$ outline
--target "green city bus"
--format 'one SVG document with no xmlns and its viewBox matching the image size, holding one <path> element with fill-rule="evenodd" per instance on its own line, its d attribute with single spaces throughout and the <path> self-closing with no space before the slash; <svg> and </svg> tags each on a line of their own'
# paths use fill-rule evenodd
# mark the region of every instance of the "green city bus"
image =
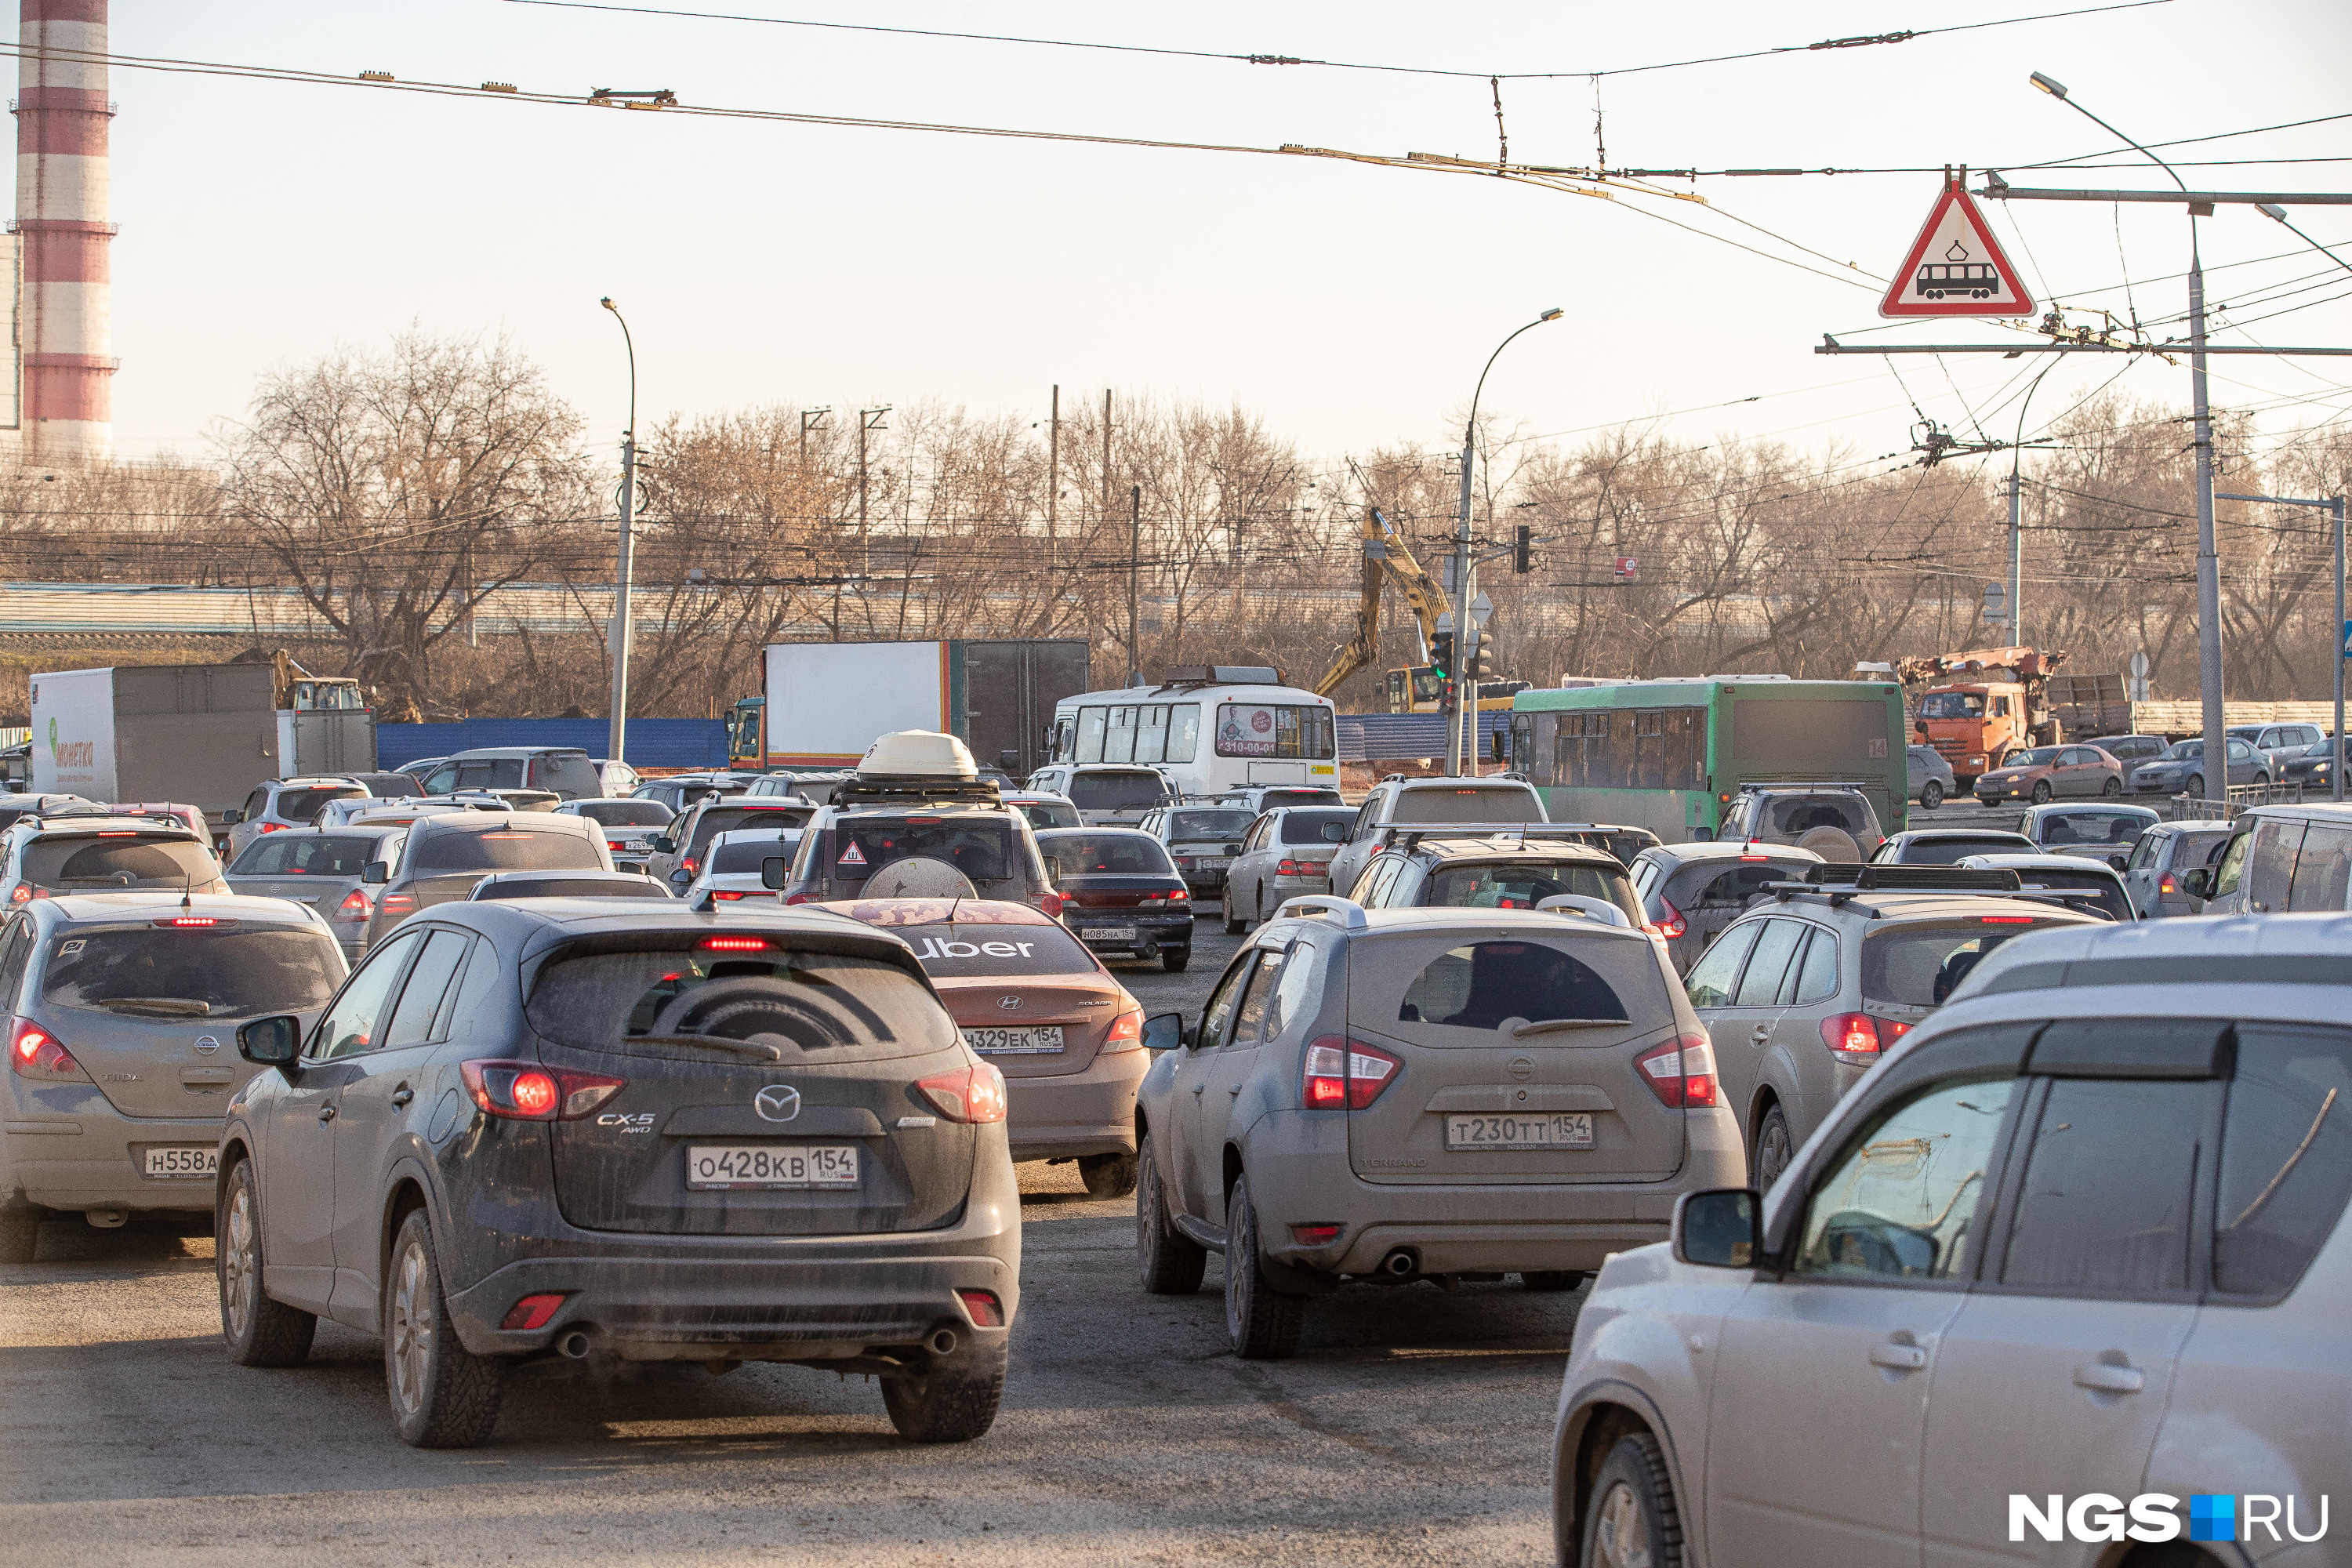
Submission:
<svg viewBox="0 0 2352 1568">
<path fill-rule="evenodd" d="M 1538 787 L 1553 821 L 1593 821 L 1644 826 L 1669 843 L 1713 837 L 1740 784 L 1780 781 L 1859 783 L 1888 835 L 1903 828 L 1908 790 L 1904 705 L 1899 687 L 1890 683 L 1748 677 L 1633 681 L 1518 692 L 1514 699 L 1509 737 L 1512 767 Z"/>
</svg>

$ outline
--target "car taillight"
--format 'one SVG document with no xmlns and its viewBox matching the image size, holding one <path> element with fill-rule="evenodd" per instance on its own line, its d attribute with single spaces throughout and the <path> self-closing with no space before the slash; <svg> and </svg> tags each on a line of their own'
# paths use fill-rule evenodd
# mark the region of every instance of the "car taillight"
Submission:
<svg viewBox="0 0 2352 1568">
<path fill-rule="evenodd" d="M 681 868 L 690 879 L 698 874 L 698 861 L 693 858 L 689 857 L 681 861 Z"/>
<path fill-rule="evenodd" d="M 739 901 L 749 896 L 745 891 L 739 890 L 713 889 L 711 895 L 714 901 Z"/>
<path fill-rule="evenodd" d="M 1824 1018 L 1820 1026 L 1823 1041 L 1836 1058 L 1850 1061 L 1862 1061 L 1874 1057 L 1911 1030 L 1912 1025 L 1860 1013 L 1843 1013 Z"/>
<path fill-rule="evenodd" d="M 264 834 L 284 830 L 287 825 L 271 822 L 264 822 L 257 825 L 258 832 Z"/>
<path fill-rule="evenodd" d="M 383 895 L 380 903 L 381 912 L 393 915 L 404 915 L 415 911 L 418 906 L 415 895 L 404 892 L 394 892 Z"/>
<path fill-rule="evenodd" d="M 1005 1321 L 1001 1300 L 993 1292 L 981 1289 L 957 1289 L 956 1293 L 976 1327 L 992 1328 L 1003 1326 Z"/>
<path fill-rule="evenodd" d="M 787 906 L 794 906 L 816 901 L 814 894 L 803 892 L 792 894 L 782 901 Z"/>
<path fill-rule="evenodd" d="M 1328 1245 L 1338 1238 L 1344 1229 L 1343 1226 L 1337 1224 L 1297 1224 L 1290 1226 L 1294 1242 L 1299 1245 L 1318 1247 Z"/>
<path fill-rule="evenodd" d="M 28 1020 L 17 1019 L 12 1030 L 8 1053 L 10 1068 L 20 1077 L 82 1081 L 88 1077 L 65 1047 L 44 1029 Z"/>
<path fill-rule="evenodd" d="M 1717 1083 L 1710 1043 L 1705 1035 L 1684 1035 L 1643 1052 L 1634 1058 L 1634 1065 L 1643 1081 L 1664 1106 L 1670 1109 L 1700 1108 L 1717 1103 Z"/>
<path fill-rule="evenodd" d="M 954 1121 L 968 1123 L 1003 1122 L 1007 1117 L 1008 1104 L 1003 1075 L 992 1063 L 980 1061 L 918 1080 L 914 1088 L 944 1116 Z"/>
<path fill-rule="evenodd" d="M 2022 924 L 2032 924 L 2036 917 L 2024 915 L 1988 915 L 1979 917 L 1981 923 Z"/>
<path fill-rule="evenodd" d="M 2177 894 L 2177 887 L 2174 877 L 2168 872 L 2160 876 L 2158 887 L 2159 897 L 2171 897 Z"/>
<path fill-rule="evenodd" d="M 1311 1042 L 1305 1055 L 1301 1101 L 1307 1109 L 1366 1109 L 1398 1078 L 1402 1060 L 1365 1043 L 1338 1036 L 1324 1036 Z"/>
<path fill-rule="evenodd" d="M 1660 900 L 1664 912 L 1664 918 L 1649 924 L 1648 929 L 1654 934 L 1669 940 L 1680 939 L 1687 932 L 1687 917 L 1668 900 L 1662 897 Z"/>
<path fill-rule="evenodd" d="M 371 907 L 368 897 L 362 889 L 354 889 L 348 892 L 338 907 L 337 918 L 362 918 L 368 914 Z"/>
<path fill-rule="evenodd" d="M 771 944 L 765 937 L 744 935 L 713 935 L 701 940 L 697 945 L 701 951 L 719 952 L 751 952 L 767 951 Z"/>
<path fill-rule="evenodd" d="M 1121 1013 L 1114 1019 L 1099 1050 L 1104 1053 L 1140 1048 L 1143 1014 L 1139 1006 Z"/>
<path fill-rule="evenodd" d="M 1323 869 L 1312 862 L 1303 861 L 1285 857 L 1278 863 L 1275 872 L 1277 877 L 1307 878 L 1322 874 Z"/>
<path fill-rule="evenodd" d="M 607 840 L 606 847 L 609 851 L 618 852 L 625 851 L 628 847 L 625 841 L 614 841 Z"/>
<path fill-rule="evenodd" d="M 235 919 L 210 917 L 181 916 L 158 920 L 152 922 L 156 927 L 163 929 L 226 927 L 234 926 L 238 923 Z"/>
<path fill-rule="evenodd" d="M 524 1297 L 514 1303 L 499 1326 L 503 1331 L 530 1331 L 542 1328 L 551 1321 L 565 1299 L 565 1293 L 542 1293 Z"/>
<path fill-rule="evenodd" d="M 1048 891 L 1038 895 L 1037 905 L 1039 911 L 1050 918 L 1060 918 L 1065 900 L 1059 893 Z"/>
<path fill-rule="evenodd" d="M 530 1062 L 484 1058 L 461 1062 L 462 1077 L 478 1107 L 491 1115 L 507 1119 L 551 1121 L 581 1120 L 626 1087 L 626 1079 L 562 1069 L 550 1069 Z"/>
</svg>

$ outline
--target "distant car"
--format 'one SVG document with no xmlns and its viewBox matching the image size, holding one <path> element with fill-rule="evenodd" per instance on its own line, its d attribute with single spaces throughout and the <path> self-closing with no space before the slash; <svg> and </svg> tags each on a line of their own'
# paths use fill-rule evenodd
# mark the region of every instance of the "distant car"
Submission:
<svg viewBox="0 0 2352 1568">
<path fill-rule="evenodd" d="M 968 749 L 959 738 L 925 731 L 900 731 L 877 738 L 856 771 L 841 778 L 805 830 L 782 892 L 786 904 L 912 896 L 968 896 L 1024 903 L 1050 916 L 1061 913 L 1065 902 L 1052 884 L 1027 816 L 1002 802 L 1000 786 L 979 778 Z"/>
<path fill-rule="evenodd" d="M 1802 880 L 1822 858 L 1795 846 L 1714 841 L 1661 845 L 1644 850 L 1632 862 L 1631 881 L 1646 929 L 1664 941 L 1677 975 L 1685 974 L 1719 934 L 1774 883 Z"/>
<path fill-rule="evenodd" d="M 2287 754 L 2278 770 L 2279 783 L 2302 784 L 2307 791 L 2333 791 L 2337 746 L 2331 738 L 2306 747 L 2299 753 Z"/>
<path fill-rule="evenodd" d="M 364 949 L 366 929 L 373 912 L 374 887 L 366 880 L 365 870 L 372 863 L 388 868 L 396 856 L 407 825 L 364 823 L 336 828 L 303 828 L 268 835 L 254 842 L 226 868 L 226 879 L 230 891 L 243 895 L 283 899 L 312 909 L 325 920 L 348 961 L 354 961 Z"/>
<path fill-rule="evenodd" d="M 513 788 L 482 787 L 457 790 L 439 798 L 490 809 L 527 812 L 551 812 L 564 802 L 564 797 L 552 791 Z M 602 796 L 582 797 L 598 800 Z"/>
<path fill-rule="evenodd" d="M 1925 809 L 1935 810 L 1957 787 L 1954 775 L 1948 763 L 1931 746 L 1913 745 L 1906 748 L 1907 790 L 1910 797 Z"/>
<path fill-rule="evenodd" d="M 241 807 L 223 813 L 223 822 L 228 826 L 226 855 L 233 859 L 259 836 L 291 828 L 312 826 L 321 805 L 337 799 L 373 800 L 375 795 L 365 785 L 349 778 L 320 776 L 265 780 L 251 791 Z"/>
<path fill-rule="evenodd" d="M 596 823 L 604 832 L 607 847 L 617 868 L 642 872 L 651 854 L 650 841 L 663 833 L 674 820 L 674 813 L 656 800 L 639 798 L 611 798 L 567 802 L 554 808 L 554 814 L 576 816 Z"/>
<path fill-rule="evenodd" d="M 1736 792 L 1716 837 L 1717 840 L 1789 844 L 1808 848 L 1830 861 L 1847 863 L 1867 859 L 1884 840 L 1885 831 L 1872 800 L 1861 790 L 1847 785 L 1744 784 Z"/>
<path fill-rule="evenodd" d="M 1276 806 L 1258 816 L 1242 840 L 1241 851 L 1227 868 L 1216 916 L 1227 934 L 1240 935 L 1252 921 L 1262 921 L 1293 897 L 1329 891 L 1328 867 L 1339 846 L 1345 841 L 1357 815 L 1351 808 L 1327 806 Z"/>
<path fill-rule="evenodd" d="M 709 795 L 726 796 L 744 794 L 758 782 L 757 775 L 706 773 L 671 775 L 643 781 L 631 797 L 656 801 L 677 816 Z"/>
<path fill-rule="evenodd" d="M 1475 825 L 1545 825 L 1549 821 L 1538 792 L 1523 781 L 1469 776 L 1417 778 L 1391 775 L 1378 782 L 1357 809 L 1349 834 L 1331 857 L 1328 874 L 1333 889 L 1342 892 L 1353 889 L 1368 862 L 1400 833 L 1440 827 L 1468 828 Z"/>
<path fill-rule="evenodd" d="M 60 816 L 81 812 L 95 815 L 106 814 L 107 807 L 77 795 L 52 793 L 45 795 L 18 794 L 0 796 L 0 831 L 4 831 L 24 816 L 47 814 Z"/>
<path fill-rule="evenodd" d="M 1193 918 L 1189 889 L 1160 839 L 1134 828 L 1047 829 L 1035 837 L 1055 889 L 1062 896 L 1064 921 L 1091 951 L 1159 961 L 1169 973 L 1181 973 L 1190 962 Z"/>
<path fill-rule="evenodd" d="M 418 759 L 399 765 L 394 771 L 405 775 L 415 782 L 415 793 L 423 793 L 422 780 L 450 759 L 437 756 Z"/>
<path fill-rule="evenodd" d="M 2110 920 L 2127 923 L 2139 918 L 2120 871 L 2101 860 L 2083 857 L 2039 853 L 2031 855 L 2003 854 L 1971 856 L 1958 863 L 1964 869 L 2012 869 L 2020 879 L 2021 893 L 2090 894 L 2088 898 L 2066 900 L 2066 907 L 2097 912 Z"/>
<path fill-rule="evenodd" d="M 1245 786 L 1213 795 L 1194 798 L 1190 804 L 1203 805 L 1236 805 L 1250 811 L 1254 816 L 1279 807 L 1318 806 L 1341 807 L 1346 804 L 1339 789 L 1324 786 L 1265 784 Z"/>
<path fill-rule="evenodd" d="M 677 894 L 695 909 L 706 909 L 741 902 L 781 902 L 782 876 L 771 882 L 765 870 L 771 861 L 778 862 L 780 870 L 788 868 L 805 829 L 757 825 L 756 817 L 751 825 L 716 833 L 704 847 L 697 877 Z M 647 877 L 646 880 L 660 885 L 657 879 Z"/>
<path fill-rule="evenodd" d="M 638 873 L 623 871 L 547 871 L 534 870 L 493 872 L 479 879 L 466 896 L 469 900 L 647 898 L 667 900 L 673 897 L 667 889 Z"/>
<path fill-rule="evenodd" d="M 701 873 L 707 846 L 719 834 L 743 828 L 800 829 L 813 820 L 821 809 L 801 799 L 747 795 L 704 802 L 688 807 L 679 817 L 647 842 L 648 855 L 643 865 L 644 873 L 680 892 Z"/>
<path fill-rule="evenodd" d="M 1939 828 L 1907 830 L 1888 837 L 1869 859 L 1874 864 L 1949 866 L 1970 855 L 1990 853 L 2035 853 L 2040 847 L 2022 834 L 1995 829 Z"/>
<path fill-rule="evenodd" d="M 2019 829 L 2042 852 L 2103 859 L 2121 872 L 2138 837 L 2160 820 L 2154 809 L 2139 805 L 2115 804 L 2092 805 L 2049 805 L 2029 807 Z"/>
<path fill-rule="evenodd" d="M 445 797 L 431 799 L 420 796 L 385 798 L 370 795 L 355 795 L 325 802 L 315 816 L 311 826 L 321 828 L 341 828 L 362 823 L 403 825 L 426 816 L 481 808 L 475 804 Z"/>
<path fill-rule="evenodd" d="M 622 761 L 591 758 L 591 766 L 595 770 L 604 795 L 610 798 L 626 798 L 638 787 L 642 780 L 637 771 Z"/>
<path fill-rule="evenodd" d="M 2023 799 L 2038 805 L 2055 797 L 2116 795 L 2122 792 L 2125 769 L 2116 759 L 2087 744 L 2033 748 L 2010 753 L 2000 766 L 1977 778 L 1973 790 L 1979 803 Z"/>
<path fill-rule="evenodd" d="M 551 747 L 478 748 L 460 752 L 421 775 L 424 795 L 441 795 L 475 790 L 537 790 L 552 792 L 564 800 L 604 796 L 604 784 L 586 752 L 577 748 Z M 417 773 L 414 763 L 403 772 Z"/>
<path fill-rule="evenodd" d="M 24 816 L 0 835 L 0 908 L 61 895 L 179 889 L 186 893 L 230 893 L 208 834 L 194 833 L 177 816 L 128 817 L 77 813 L 73 816 Z"/>
<path fill-rule="evenodd" d="M 1035 828 L 1077 827 L 1084 825 L 1076 806 L 1066 797 L 1045 792 L 1019 790 L 1003 792 L 1001 797 L 1003 803 L 1021 811 Z"/>
<path fill-rule="evenodd" d="M 1368 865 L 1349 896 L 1366 910 L 1415 908 L 1538 909 L 1549 900 L 1564 898 L 1611 906 L 1634 929 L 1646 925 L 1645 911 L 1624 866 L 1604 849 L 1582 844 L 1503 836 L 1449 836 L 1441 829 L 1401 836 Z"/>
<path fill-rule="evenodd" d="M 1242 840 L 1256 817 L 1249 809 L 1236 805 L 1186 805 L 1161 807 L 1147 814 L 1138 826 L 1161 840 L 1196 900 L 1209 891 L 1222 895 L 1229 866 L 1242 849 Z"/>
<path fill-rule="evenodd" d="M 0 1263 L 31 1263 L 42 1221 L 71 1215 L 106 1226 L 142 1214 L 209 1211 L 223 1114 L 257 1069 L 226 1049 L 240 1022 L 258 1015 L 315 1016 L 344 977 L 346 964 L 322 925 L 299 906 L 270 898 L 184 896 L 174 888 L 135 895 L 46 898 L 17 910 L 0 931 L 0 971 L 9 989 L 8 1068 L 0 1089 Z"/>
<path fill-rule="evenodd" d="M 2291 912 L 2336 912 L 2352 910 L 2352 805 L 2316 804 L 2257 806 L 2232 821 L 2232 834 L 2206 867 L 2192 870 L 2184 879 L 2184 890 L 2205 900 L 2203 915 L 2273 915 Z"/>
<path fill-rule="evenodd" d="M 373 772 L 337 775 L 360 784 L 374 795 L 388 798 L 396 798 L 419 793 L 418 782 L 405 772 Z"/>
<path fill-rule="evenodd" d="M 803 800 L 817 805 L 830 804 L 835 788 L 845 775 L 838 770 L 781 770 L 758 775 L 751 779 L 743 793 L 753 797 L 782 796 Z"/>
<path fill-rule="evenodd" d="M 2206 798 L 2207 780 L 2200 739 L 2178 742 L 2155 760 L 2139 764 L 2130 773 L 2129 787 L 2133 794 L 2186 795 L 2194 799 Z M 2266 758 L 2242 738 L 2226 738 L 2227 784 L 2266 784 L 2272 780 Z"/>
<path fill-rule="evenodd" d="M 2181 882 L 2188 870 L 2204 868 L 2232 833 L 2230 822 L 2218 819 L 2189 819 L 2158 824 L 2137 837 L 2123 874 L 2136 908 L 2143 919 L 2196 915 L 2203 901 L 2190 895 Z"/>
<path fill-rule="evenodd" d="M 1057 794 L 1070 800 L 1087 826 L 1132 826 L 1152 808 L 1180 804 L 1179 791 L 1162 772 L 1148 765 L 1116 763 L 1071 763 L 1052 765 L 1034 772 L 1022 787 L 1027 792 Z"/>
<path fill-rule="evenodd" d="M 2140 763 L 2152 760 L 2162 753 L 2170 742 L 2161 735 L 2129 734 L 2126 735 L 2091 738 L 2079 742 L 2105 752 L 2124 764 L 2127 777 L 2130 770 Z"/>
<path fill-rule="evenodd" d="M 1003 1071 L 1009 1100 L 1008 1140 L 1014 1161 L 1074 1161 L 1088 1194 L 1100 1197 L 1125 1196 L 1137 1184 L 1135 1093 L 1150 1062 L 1141 1039 L 1142 1010 L 1131 994 L 1062 924 L 1025 905 L 994 900 L 899 899 L 824 905 L 889 931 L 911 946 L 973 1052 Z"/>
<path fill-rule="evenodd" d="M 613 871 L 602 834 L 593 824 L 545 813 L 467 812 L 424 816 L 410 825 L 393 865 L 370 864 L 362 876 L 378 889 L 363 943 L 371 951 L 408 917 L 445 903 L 465 900 L 480 877 L 498 870 Z"/>
<path fill-rule="evenodd" d="M 2289 758 L 2325 740 L 2326 733 L 2319 725 L 2305 723 L 2272 723 L 2267 724 L 2230 726 L 2225 734 L 2245 741 L 2263 756 L 2274 777 Z"/>
</svg>

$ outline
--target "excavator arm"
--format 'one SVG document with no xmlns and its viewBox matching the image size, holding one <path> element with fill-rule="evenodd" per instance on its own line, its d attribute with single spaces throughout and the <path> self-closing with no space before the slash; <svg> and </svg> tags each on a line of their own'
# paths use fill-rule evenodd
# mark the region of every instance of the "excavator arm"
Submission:
<svg viewBox="0 0 2352 1568">
<path fill-rule="evenodd" d="M 1368 508 L 1362 527 L 1364 559 L 1362 564 L 1361 590 L 1355 631 L 1313 690 L 1324 697 L 1378 657 L 1380 601 L 1384 582 L 1393 581 L 1414 616 L 1424 656 L 1437 630 L 1437 619 L 1444 605 L 1444 592 L 1412 555 L 1401 535 L 1377 508 Z"/>
</svg>

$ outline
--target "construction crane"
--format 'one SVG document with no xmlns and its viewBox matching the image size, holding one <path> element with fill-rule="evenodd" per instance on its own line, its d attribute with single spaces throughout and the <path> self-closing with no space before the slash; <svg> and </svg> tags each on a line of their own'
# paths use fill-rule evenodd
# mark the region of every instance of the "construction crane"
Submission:
<svg viewBox="0 0 2352 1568">
<path fill-rule="evenodd" d="M 1326 696 L 1378 657 L 1380 639 L 1380 605 L 1383 585 L 1392 581 L 1413 614 L 1424 661 L 1438 630 L 1438 618 L 1448 607 L 1441 585 L 1422 567 L 1397 530 L 1376 507 L 1368 507 L 1362 525 L 1363 554 L 1360 597 L 1354 633 L 1313 689 L 1319 696 Z"/>
</svg>

